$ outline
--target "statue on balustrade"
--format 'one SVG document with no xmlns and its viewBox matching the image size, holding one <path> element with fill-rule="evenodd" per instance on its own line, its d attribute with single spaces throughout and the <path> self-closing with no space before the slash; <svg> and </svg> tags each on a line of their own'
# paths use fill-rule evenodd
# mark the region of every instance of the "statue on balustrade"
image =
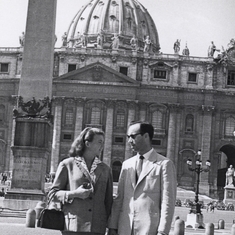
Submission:
<svg viewBox="0 0 235 235">
<path fill-rule="evenodd" d="M 130 41 L 131 46 L 132 50 L 135 50 L 133 51 L 137 50 L 138 40 L 134 34 Z"/>
<path fill-rule="evenodd" d="M 233 165 L 230 165 L 226 172 L 226 181 L 225 185 L 228 186 L 230 186 L 234 187 L 234 177 L 235 171 L 233 167 Z"/>
<path fill-rule="evenodd" d="M 144 52 L 150 52 L 151 45 L 152 43 L 150 38 L 148 34 L 144 40 Z"/>
<path fill-rule="evenodd" d="M 176 54 L 178 54 L 180 50 L 180 41 L 182 40 L 177 39 L 176 42 L 175 42 L 173 47 L 175 55 Z"/>
<path fill-rule="evenodd" d="M 25 34 L 23 31 L 22 34 L 19 38 L 19 40 L 21 47 L 23 47 L 25 43 Z"/>
<path fill-rule="evenodd" d="M 62 37 L 62 45 L 63 47 L 67 47 L 67 42 L 68 44 L 67 38 L 67 34 L 65 31 L 64 34 Z"/>
<path fill-rule="evenodd" d="M 111 37 L 112 42 L 111 45 L 112 49 L 116 49 L 115 50 L 119 48 L 119 37 L 117 33 L 116 32 L 112 38 Z"/>
</svg>

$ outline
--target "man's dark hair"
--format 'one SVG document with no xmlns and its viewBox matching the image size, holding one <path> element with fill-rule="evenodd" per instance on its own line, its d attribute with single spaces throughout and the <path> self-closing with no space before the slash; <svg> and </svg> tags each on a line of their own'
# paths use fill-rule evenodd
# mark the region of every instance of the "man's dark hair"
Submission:
<svg viewBox="0 0 235 235">
<path fill-rule="evenodd" d="M 149 135 L 150 140 L 154 139 L 153 138 L 154 133 L 154 129 L 151 123 L 143 121 L 135 121 L 131 122 L 129 126 L 131 126 L 135 124 L 140 124 L 140 132 L 142 135 L 146 133 L 150 134 Z"/>
</svg>

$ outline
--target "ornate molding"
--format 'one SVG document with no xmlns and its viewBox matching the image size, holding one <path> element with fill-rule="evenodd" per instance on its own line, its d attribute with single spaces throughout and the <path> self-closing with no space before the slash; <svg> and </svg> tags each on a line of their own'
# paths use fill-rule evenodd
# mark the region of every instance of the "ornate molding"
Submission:
<svg viewBox="0 0 235 235">
<path fill-rule="evenodd" d="M 215 110 L 215 106 L 209 105 L 202 105 L 202 111 L 205 112 L 213 112 Z"/>
<path fill-rule="evenodd" d="M 49 97 L 46 97 L 43 99 L 36 100 L 34 96 L 32 99 L 32 100 L 25 102 L 24 101 L 22 96 L 18 96 L 16 97 L 17 101 L 17 106 L 14 106 L 13 113 L 13 118 L 20 118 L 24 117 L 29 118 L 37 118 L 48 119 L 52 120 L 51 109 L 51 101 Z"/>
</svg>

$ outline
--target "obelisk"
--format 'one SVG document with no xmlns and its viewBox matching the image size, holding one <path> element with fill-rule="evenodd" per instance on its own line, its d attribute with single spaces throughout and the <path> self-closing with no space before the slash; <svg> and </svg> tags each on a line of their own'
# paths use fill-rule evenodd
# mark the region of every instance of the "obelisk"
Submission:
<svg viewBox="0 0 235 235">
<path fill-rule="evenodd" d="M 25 209 L 34 208 L 37 202 L 45 198 L 44 188 L 46 169 L 50 153 L 50 136 L 52 116 L 51 113 L 51 107 L 52 85 L 55 32 L 56 8 L 57 0 L 29 0 L 25 35 L 25 44 L 23 48 L 23 56 L 21 77 L 20 79 L 18 96 L 15 99 L 15 107 L 13 111 L 14 141 L 12 148 L 13 158 L 13 164 L 12 183 L 11 188 L 6 195 L 3 206 L 14 209 Z"/>
</svg>

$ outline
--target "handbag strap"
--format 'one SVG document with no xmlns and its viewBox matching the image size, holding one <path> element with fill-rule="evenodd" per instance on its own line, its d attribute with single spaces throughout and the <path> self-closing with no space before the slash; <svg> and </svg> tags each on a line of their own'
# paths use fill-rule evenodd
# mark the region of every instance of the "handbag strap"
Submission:
<svg viewBox="0 0 235 235">
<path fill-rule="evenodd" d="M 50 204 L 52 201 L 56 192 L 55 191 L 52 197 L 51 195 L 47 201 L 47 204 L 45 209 L 48 209 Z M 63 208 L 63 204 L 64 203 L 60 202 L 60 207 L 61 211 Z M 47 198 L 48 198 L 48 197 L 47 196 Z"/>
</svg>

